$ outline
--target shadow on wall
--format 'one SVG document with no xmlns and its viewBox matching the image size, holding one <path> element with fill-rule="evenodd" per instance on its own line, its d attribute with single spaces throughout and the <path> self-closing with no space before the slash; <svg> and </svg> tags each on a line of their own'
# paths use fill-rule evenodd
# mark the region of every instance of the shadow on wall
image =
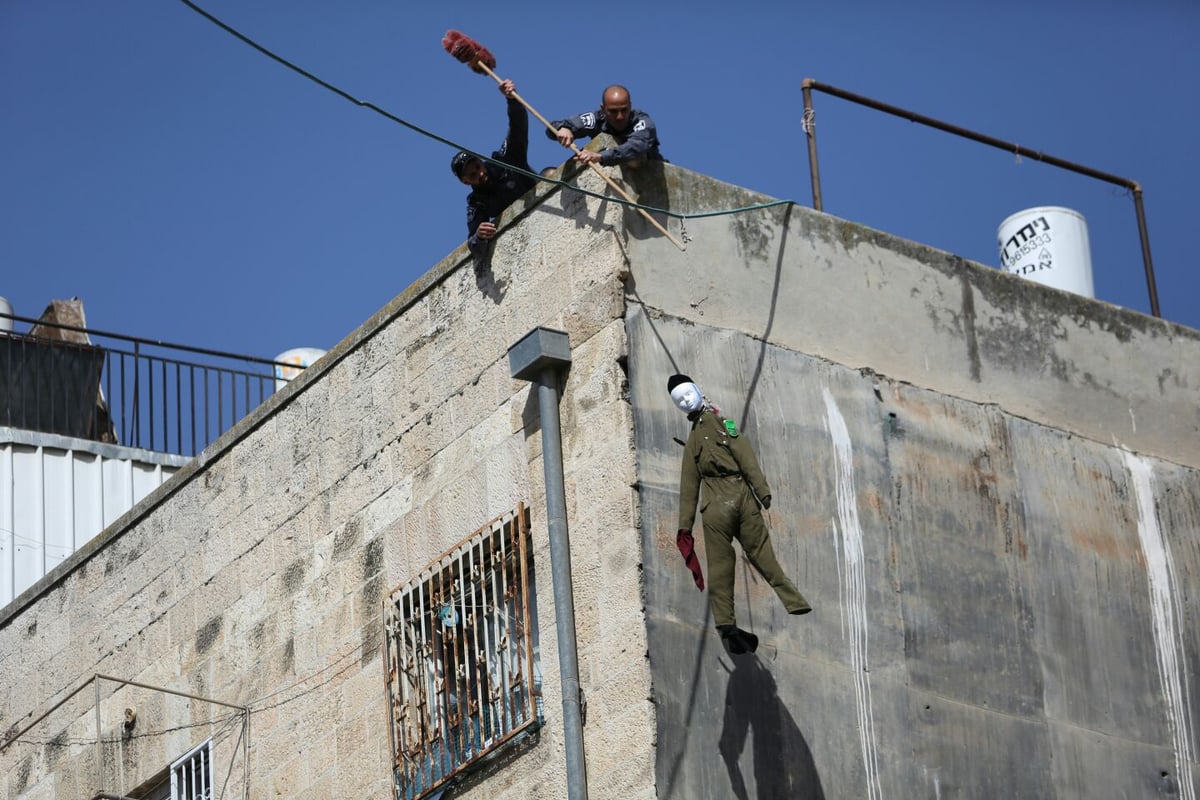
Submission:
<svg viewBox="0 0 1200 800">
<path fill-rule="evenodd" d="M 755 365 L 754 373 L 749 383 L 745 403 L 740 419 L 742 427 L 750 430 L 749 418 L 752 402 L 760 380 L 770 335 L 773 328 L 778 302 L 784 256 L 787 249 L 787 236 L 794 206 L 789 203 L 785 208 L 781 226 L 780 240 L 777 251 L 774 279 L 767 322 L 764 330 L 760 337 L 759 355 Z"/>
<path fill-rule="evenodd" d="M 719 751 L 729 773 L 733 796 L 739 800 L 750 800 L 739 762 L 748 737 L 752 732 L 754 797 L 758 800 L 824 800 L 825 796 L 811 751 L 800 729 L 778 696 L 776 681 L 755 654 L 733 657 L 734 667 L 727 686 L 722 733 L 719 742 Z"/>
<path fill-rule="evenodd" d="M 639 204 L 669 210 L 670 199 L 665 176 L 664 161 L 640 161 L 622 164 L 621 174 L 625 181 L 633 190 L 634 197 Z M 626 205 L 624 211 L 625 226 L 630 235 L 638 239 L 656 238 L 663 235 L 644 219 L 639 211 Z M 666 228 L 669 224 L 669 218 L 666 214 L 655 212 L 647 212 Z"/>
<path fill-rule="evenodd" d="M 503 300 L 507 290 L 507 282 L 496 278 L 492 270 L 491 262 L 494 245 L 494 241 L 489 243 L 484 253 L 478 255 L 472 254 L 471 258 L 476 284 L 481 294 L 488 298 L 497 305 Z"/>
</svg>

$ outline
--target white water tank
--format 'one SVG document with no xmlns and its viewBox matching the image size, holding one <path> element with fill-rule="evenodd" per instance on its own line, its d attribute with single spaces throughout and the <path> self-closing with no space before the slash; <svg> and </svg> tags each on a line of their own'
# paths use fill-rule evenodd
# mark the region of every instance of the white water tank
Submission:
<svg viewBox="0 0 1200 800">
<path fill-rule="evenodd" d="M 1026 209 L 1010 216 L 1001 223 L 997 233 L 1001 267 L 1006 271 L 1045 285 L 1075 293 L 1090 298 L 1094 298 L 1093 277 L 1086 220 L 1079 212 L 1061 207 L 1046 206 Z"/>
<path fill-rule="evenodd" d="M 274 368 L 275 382 L 275 391 L 279 391 L 285 387 L 288 382 L 326 353 L 323 349 L 304 347 L 306 348 L 293 348 L 280 353 L 273 360 L 277 362 L 282 362 L 293 366 L 281 366 L 277 364 Z"/>
<path fill-rule="evenodd" d="M 0 334 L 11 333 L 13 329 L 13 319 L 1 315 L 10 315 L 14 314 L 12 304 L 4 297 L 0 297 Z"/>
</svg>

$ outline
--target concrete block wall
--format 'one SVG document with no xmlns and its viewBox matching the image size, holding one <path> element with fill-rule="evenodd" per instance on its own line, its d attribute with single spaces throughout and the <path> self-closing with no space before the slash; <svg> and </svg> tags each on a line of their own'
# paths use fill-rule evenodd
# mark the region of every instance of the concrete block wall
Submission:
<svg viewBox="0 0 1200 800">
<path fill-rule="evenodd" d="M 1194 469 L 1105 445 L 986 407 L 715 329 L 663 317 L 632 320 L 631 361 L 637 424 L 652 666 L 659 719 L 658 791 L 663 798 L 788 797 L 1004 797 L 1051 798 L 1185 796 L 1180 785 L 1197 778 L 1195 680 L 1200 638 L 1193 624 L 1199 585 L 1200 474 Z M 816 610 L 803 618 L 787 617 L 771 589 L 744 564 L 737 571 L 737 619 L 764 641 L 756 657 L 729 657 L 716 639 L 704 594 L 696 591 L 673 546 L 681 439 L 688 429 L 683 415 L 660 401 L 664 343 L 725 410 L 749 407 L 742 433 L 754 442 L 775 497 L 768 516 L 777 555 Z M 760 380 L 747 383 L 761 357 Z"/>
<path fill-rule="evenodd" d="M 7 607 L 0 617 L 0 729 L 11 734 L 98 673 L 250 707 L 249 790 L 252 798 L 390 797 L 391 774 L 383 680 L 381 602 L 388 593 L 473 530 L 524 501 L 530 507 L 546 723 L 536 744 L 502 768 L 458 789 L 458 797 L 564 797 L 561 697 L 537 410 L 528 385 L 510 378 L 506 349 L 538 325 L 567 331 L 574 359 L 563 385 L 564 466 L 572 541 L 581 681 L 590 712 L 585 732 L 589 781 L 595 798 L 653 798 L 653 720 L 642 596 L 631 415 L 627 394 L 621 274 L 626 268 L 617 209 L 576 192 L 543 191 L 509 211 L 488 272 L 475 273 L 463 248 L 455 252 L 103 534 Z M 145 689 L 104 685 L 100 702 L 104 773 L 97 768 L 94 694 L 89 686 L 0 754 L 0 798 L 81 797 L 131 790 L 210 734 L 218 737 L 217 773 L 241 794 L 240 726 L 227 710 Z M 139 709 L 133 736 L 122 736 L 120 721 L 127 706 Z M 603 183 L 585 173 L 580 185 L 603 192 Z"/>
<path fill-rule="evenodd" d="M 1200 467 L 1200 407 L 1195 400 L 1200 381 L 1200 331 L 1030 282 L 935 249 L 798 206 L 784 205 L 749 212 L 686 221 L 694 243 L 682 254 L 661 238 L 630 236 L 632 300 L 674 317 L 733 331 L 857 369 L 870 369 L 895 379 L 1008 411 L 1094 440 L 1152 454 L 1177 463 Z M 769 202 L 768 198 L 682 170 L 670 170 L 667 202 L 674 211 L 696 213 Z"/>
<path fill-rule="evenodd" d="M 802 208 L 778 207 L 687 222 L 693 241 L 685 257 L 654 239 L 631 237 L 628 328 L 653 678 L 658 712 L 657 792 L 660 798 L 835 797 L 1193 797 L 1200 778 L 1200 638 L 1194 621 L 1200 613 L 1200 406 L 1200 332 L 1064 293 Z M 816 609 L 809 617 L 789 618 L 765 583 L 743 563 L 737 571 L 737 619 L 763 639 L 756 656 L 730 657 L 719 645 L 706 604 L 674 549 L 680 457 L 689 426 L 665 394 L 666 377 L 677 370 L 691 375 L 755 445 L 775 498 L 768 516 L 778 558 Z M 672 171 L 671 197 L 678 211 L 708 211 L 770 200 Z"/>
</svg>

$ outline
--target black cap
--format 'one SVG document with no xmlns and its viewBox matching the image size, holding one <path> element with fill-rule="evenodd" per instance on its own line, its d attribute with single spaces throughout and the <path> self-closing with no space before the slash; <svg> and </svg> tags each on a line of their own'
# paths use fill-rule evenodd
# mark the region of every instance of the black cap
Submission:
<svg viewBox="0 0 1200 800">
<path fill-rule="evenodd" d="M 682 374 L 675 374 L 670 377 L 667 382 L 667 389 L 670 394 L 678 385 L 685 383 L 695 383 L 689 376 Z"/>
<path fill-rule="evenodd" d="M 451 170 L 456 177 L 461 179 L 463 173 L 468 163 L 477 157 L 465 151 L 460 151 L 452 158 L 451 165 Z"/>
</svg>

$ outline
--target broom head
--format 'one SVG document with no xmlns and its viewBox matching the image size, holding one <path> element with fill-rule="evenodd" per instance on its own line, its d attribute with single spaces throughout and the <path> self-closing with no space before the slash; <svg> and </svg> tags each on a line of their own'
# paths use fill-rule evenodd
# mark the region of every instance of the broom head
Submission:
<svg viewBox="0 0 1200 800">
<path fill-rule="evenodd" d="M 473 71 L 485 75 L 484 65 L 489 69 L 494 69 L 496 65 L 496 59 L 486 48 L 473 39 L 456 30 L 449 30 L 443 38 L 442 43 L 444 49 L 452 56 L 461 62 L 468 64 Z"/>
</svg>

